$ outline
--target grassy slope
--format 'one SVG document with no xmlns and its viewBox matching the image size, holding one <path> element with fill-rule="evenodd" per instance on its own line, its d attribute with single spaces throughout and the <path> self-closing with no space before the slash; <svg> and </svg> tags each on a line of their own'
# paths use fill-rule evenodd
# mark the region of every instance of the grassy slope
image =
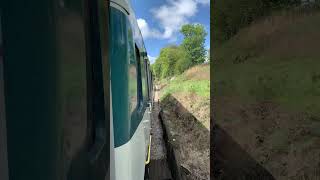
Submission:
<svg viewBox="0 0 320 180">
<path fill-rule="evenodd" d="M 170 80 L 162 80 L 159 84 L 165 85 L 160 94 L 160 98 L 161 100 L 167 96 L 167 95 L 171 95 L 175 97 L 179 102 L 202 123 L 209 129 L 210 101 L 210 67 L 207 63 L 206 65 L 201 65 L 191 68 L 180 75 L 175 77 Z"/>
<path fill-rule="evenodd" d="M 270 100 L 278 103 L 291 110 L 305 112 L 320 116 L 320 109 L 320 72 L 318 68 L 320 65 L 320 55 L 318 45 L 320 38 L 320 13 L 309 16 L 285 15 L 274 16 L 266 20 L 241 31 L 238 35 L 221 47 L 215 50 L 216 54 L 216 63 L 214 64 L 215 74 L 214 80 L 216 96 L 236 96 L 249 102 L 254 102 L 262 100 Z"/>
<path fill-rule="evenodd" d="M 161 106 L 164 113 L 163 118 L 167 123 L 166 124 L 175 139 L 175 147 L 178 152 L 181 165 L 190 172 L 187 179 L 210 179 L 209 152 L 210 106 L 210 69 L 209 65 L 200 65 L 189 69 L 182 74 L 173 78 L 170 80 L 163 80 L 159 83 L 162 87 L 160 91 Z"/>
<path fill-rule="evenodd" d="M 192 68 L 188 70 L 184 73 L 183 74 L 173 78 L 172 80 L 162 80 L 161 84 L 162 83 L 166 84 L 167 86 L 163 89 L 162 93 L 161 98 L 165 97 L 167 94 L 171 94 L 179 92 L 190 93 L 194 93 L 201 97 L 208 98 L 210 97 L 210 69 L 209 65 L 201 65 Z"/>
<path fill-rule="evenodd" d="M 217 105 L 215 111 L 217 123 L 222 125 L 244 149 L 260 163 L 264 165 L 277 179 L 296 179 L 303 177 L 305 172 L 311 179 L 319 177 L 318 161 L 316 157 L 319 153 L 320 127 L 320 54 L 318 46 L 320 39 L 320 13 L 304 15 L 294 13 L 282 14 L 278 13 L 247 28 L 240 31 L 236 36 L 214 51 L 215 55 L 214 66 L 214 97 Z"/>
</svg>

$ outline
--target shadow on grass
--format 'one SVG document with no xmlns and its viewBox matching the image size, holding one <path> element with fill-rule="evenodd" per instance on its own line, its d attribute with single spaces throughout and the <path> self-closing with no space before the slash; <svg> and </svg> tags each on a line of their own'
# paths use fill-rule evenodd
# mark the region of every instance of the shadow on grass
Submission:
<svg viewBox="0 0 320 180">
<path fill-rule="evenodd" d="M 234 180 L 232 179 L 241 180 L 260 180 L 258 179 L 267 180 L 274 180 L 275 178 L 262 166 L 244 150 L 242 148 L 226 131 L 217 125 L 215 125 L 212 129 L 213 136 L 212 143 L 214 153 L 213 161 L 213 171 L 214 175 L 213 175 L 216 179 L 223 180 Z"/>
</svg>

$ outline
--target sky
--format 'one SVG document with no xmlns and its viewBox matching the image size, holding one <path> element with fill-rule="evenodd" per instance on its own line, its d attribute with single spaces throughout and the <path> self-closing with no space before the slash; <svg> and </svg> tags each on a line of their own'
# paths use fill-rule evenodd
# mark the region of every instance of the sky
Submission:
<svg viewBox="0 0 320 180">
<path fill-rule="evenodd" d="M 210 0 L 131 0 L 131 4 L 134 10 L 144 41 L 150 61 L 153 63 L 160 53 L 160 49 L 168 45 L 180 45 L 183 39 L 183 35 L 179 31 L 182 25 L 190 23 L 198 23 L 203 24 L 208 35 L 207 35 L 205 43 L 205 47 L 207 50 L 210 46 Z"/>
</svg>

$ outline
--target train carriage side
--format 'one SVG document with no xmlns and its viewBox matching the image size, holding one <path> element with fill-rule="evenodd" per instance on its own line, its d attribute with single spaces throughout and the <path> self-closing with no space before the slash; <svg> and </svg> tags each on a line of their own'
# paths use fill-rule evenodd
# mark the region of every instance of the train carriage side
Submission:
<svg viewBox="0 0 320 180">
<path fill-rule="evenodd" d="M 124 0 L 119 0 L 115 1 L 111 1 L 110 8 L 110 59 L 111 73 L 112 111 L 114 151 L 110 160 L 114 160 L 114 173 L 114 180 L 144 180 L 145 166 L 148 156 L 148 150 L 150 142 L 151 114 L 151 102 L 149 62 L 143 40 L 133 12 L 128 2 Z"/>
</svg>

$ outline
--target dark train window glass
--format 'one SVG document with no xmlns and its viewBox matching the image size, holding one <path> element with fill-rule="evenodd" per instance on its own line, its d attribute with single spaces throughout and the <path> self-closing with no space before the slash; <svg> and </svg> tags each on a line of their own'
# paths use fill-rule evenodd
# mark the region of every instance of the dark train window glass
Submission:
<svg viewBox="0 0 320 180">
<path fill-rule="evenodd" d="M 142 79 L 141 75 L 142 77 L 141 64 L 141 60 L 140 62 L 141 56 L 140 58 L 140 53 L 137 47 L 135 47 L 136 54 L 137 70 L 138 71 L 137 75 L 138 81 L 137 86 L 139 103 L 142 103 L 143 101 L 142 85 Z"/>
</svg>

